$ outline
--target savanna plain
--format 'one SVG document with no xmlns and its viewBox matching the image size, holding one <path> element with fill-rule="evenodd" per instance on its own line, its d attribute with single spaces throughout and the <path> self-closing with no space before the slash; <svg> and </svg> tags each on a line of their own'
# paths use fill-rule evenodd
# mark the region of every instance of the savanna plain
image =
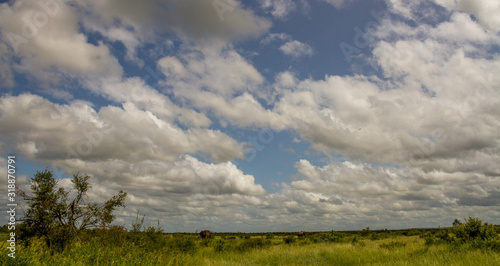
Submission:
<svg viewBox="0 0 500 266">
<path fill-rule="evenodd" d="M 8 257 L 7 243 L 8 235 L 4 229 L 1 235 L 2 250 L 0 259 L 1 265 L 500 265 L 500 227 L 482 222 L 479 218 L 468 217 L 463 223 L 456 220 L 449 228 L 393 230 L 372 230 L 368 228 L 358 231 L 307 232 L 306 236 L 300 237 L 295 233 L 212 233 L 212 237 L 203 239 L 196 233 L 166 233 L 158 226 L 143 227 L 142 223 L 134 225 L 132 231 L 120 226 L 111 226 L 106 229 L 93 229 L 82 231 L 77 238 L 69 239 L 59 238 L 55 234 L 51 239 L 49 246 L 47 239 L 36 237 L 28 237 L 17 241 L 15 258 Z"/>
</svg>

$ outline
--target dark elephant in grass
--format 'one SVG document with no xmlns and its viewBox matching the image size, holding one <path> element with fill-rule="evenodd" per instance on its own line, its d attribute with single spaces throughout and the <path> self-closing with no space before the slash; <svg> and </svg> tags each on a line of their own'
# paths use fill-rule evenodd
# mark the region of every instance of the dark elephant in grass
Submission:
<svg viewBox="0 0 500 266">
<path fill-rule="evenodd" d="M 302 231 L 300 232 L 298 232 L 297 236 L 300 237 L 305 237 L 306 236 L 306 232 Z"/>
<path fill-rule="evenodd" d="M 207 230 L 204 230 L 200 232 L 201 239 L 202 238 L 211 238 L 211 231 Z"/>
</svg>

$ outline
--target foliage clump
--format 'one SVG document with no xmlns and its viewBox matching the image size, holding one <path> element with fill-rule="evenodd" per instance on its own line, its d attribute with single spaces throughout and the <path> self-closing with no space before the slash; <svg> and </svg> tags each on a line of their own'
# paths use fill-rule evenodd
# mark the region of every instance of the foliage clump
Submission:
<svg viewBox="0 0 500 266">
<path fill-rule="evenodd" d="M 267 247 L 271 245 L 271 241 L 267 239 L 259 238 L 253 238 L 249 239 L 246 239 L 240 243 L 235 248 L 237 251 L 244 252 L 248 251 L 252 249 L 261 248 Z"/>
<path fill-rule="evenodd" d="M 283 239 L 286 244 L 290 244 L 295 243 L 297 239 L 294 237 L 296 236 L 290 235 L 288 236 Z"/>
<path fill-rule="evenodd" d="M 318 238 L 314 238 L 313 242 L 316 243 L 323 243 L 324 241 L 325 240 L 321 237 L 316 237 Z"/>
<path fill-rule="evenodd" d="M 392 241 L 389 243 L 384 243 L 379 246 L 382 248 L 387 248 L 385 249 L 391 250 L 397 248 L 401 248 L 406 246 L 406 243 L 398 241 Z"/>
<path fill-rule="evenodd" d="M 195 242 L 191 237 L 186 237 L 188 238 L 184 238 L 180 239 L 174 243 L 174 249 L 183 253 L 194 254 L 198 251 L 198 246 Z"/>
<path fill-rule="evenodd" d="M 214 245 L 214 251 L 218 252 L 222 252 L 228 250 L 229 248 L 229 246 L 224 240 L 220 239 L 221 240 L 217 240 Z"/>
<path fill-rule="evenodd" d="M 132 229 L 128 235 L 127 234 L 128 239 L 132 241 L 136 245 L 146 250 L 158 250 L 162 248 L 167 245 L 166 240 L 163 236 L 164 232 L 160 225 L 159 219 L 157 225 L 158 226 L 150 226 L 146 227 L 144 224 L 145 214 L 141 219 L 137 213 L 136 220 L 132 225 Z"/>
<path fill-rule="evenodd" d="M 483 224 L 479 218 L 469 217 L 465 219 L 465 223 L 462 223 L 456 219 L 453 223 L 453 227 L 445 229 L 440 229 L 433 234 L 426 234 L 425 237 L 427 245 L 446 243 L 456 246 L 465 245 L 476 248 L 486 248 L 497 251 L 500 251 L 500 238 L 496 230 L 495 226 L 487 223 Z"/>
<path fill-rule="evenodd" d="M 361 230 L 360 234 L 365 237 L 370 235 L 371 233 L 370 227 L 366 227 L 366 228 Z"/>
<path fill-rule="evenodd" d="M 351 241 L 351 244 L 354 246 L 359 246 L 363 247 L 367 245 L 366 244 L 363 240 L 359 240 L 362 239 L 357 235 L 353 236 L 353 237 Z"/>
<path fill-rule="evenodd" d="M 338 243 L 342 242 L 344 238 L 344 234 L 340 233 L 341 232 L 337 232 L 333 230 L 328 234 L 328 242 L 331 242 Z"/>
</svg>

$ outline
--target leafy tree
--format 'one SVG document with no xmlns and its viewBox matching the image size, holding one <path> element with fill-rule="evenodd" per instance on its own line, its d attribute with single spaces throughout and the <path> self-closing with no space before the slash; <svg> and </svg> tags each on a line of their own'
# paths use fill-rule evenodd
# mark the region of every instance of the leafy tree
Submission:
<svg viewBox="0 0 500 266">
<path fill-rule="evenodd" d="M 464 242 L 478 240 L 488 240 L 497 239 L 497 235 L 495 231 L 494 226 L 486 223 L 484 225 L 481 220 L 478 218 L 471 217 L 469 216 L 465 223 L 453 228 L 452 232 L 453 232 L 460 241 Z"/>
<path fill-rule="evenodd" d="M 123 207 L 127 193 L 121 191 L 103 204 L 92 203 L 88 198 L 86 194 L 93 187 L 89 182 L 90 176 L 78 173 L 74 174 L 72 180 L 74 191 L 74 198 L 70 198 L 70 191 L 67 191 L 63 188 L 57 188 L 58 181 L 54 178 L 52 171 L 46 170 L 37 172 L 31 180 L 31 187 L 32 195 L 27 195 L 24 191 L 20 191 L 20 195 L 27 201 L 28 209 L 25 216 L 24 221 L 29 230 L 29 235 L 37 236 L 45 238 L 49 246 L 54 243 L 62 243 L 62 247 L 81 231 L 81 230 L 94 227 L 106 228 L 114 219 L 113 211 L 118 207 Z"/>
<path fill-rule="evenodd" d="M 366 227 L 366 229 L 362 229 L 361 231 L 361 235 L 363 236 L 367 236 L 371 234 L 371 232 L 370 227 Z"/>
<path fill-rule="evenodd" d="M 9 233 L 10 230 L 8 230 L 8 224 L 6 224 L 0 227 L 0 233 Z"/>
<path fill-rule="evenodd" d="M 452 225 L 455 227 L 461 225 L 462 223 L 457 219 L 455 219 Z"/>
</svg>

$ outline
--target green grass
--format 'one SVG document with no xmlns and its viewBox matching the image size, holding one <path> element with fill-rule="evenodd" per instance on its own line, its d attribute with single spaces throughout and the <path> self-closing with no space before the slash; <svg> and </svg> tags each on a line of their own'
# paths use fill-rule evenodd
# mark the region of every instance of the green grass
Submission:
<svg viewBox="0 0 500 266">
<path fill-rule="evenodd" d="M 6 235 L 0 235 L 1 241 L 0 265 L 167 265 L 500 265 L 500 253 L 492 251 L 472 248 L 466 245 L 460 246 L 451 246 L 447 244 L 425 245 L 425 239 L 416 236 L 397 235 L 375 240 L 371 237 L 345 236 L 342 241 L 329 242 L 325 235 L 318 234 L 299 239 L 291 243 L 285 243 L 286 235 L 275 235 L 271 238 L 267 234 L 253 235 L 247 239 L 241 236 L 217 235 L 208 241 L 200 239 L 199 236 L 183 234 L 159 234 L 155 235 L 123 233 L 103 236 L 87 236 L 61 253 L 52 253 L 41 240 L 34 240 L 29 248 L 19 244 L 16 247 L 16 256 L 14 260 L 7 256 L 6 243 Z"/>
</svg>

